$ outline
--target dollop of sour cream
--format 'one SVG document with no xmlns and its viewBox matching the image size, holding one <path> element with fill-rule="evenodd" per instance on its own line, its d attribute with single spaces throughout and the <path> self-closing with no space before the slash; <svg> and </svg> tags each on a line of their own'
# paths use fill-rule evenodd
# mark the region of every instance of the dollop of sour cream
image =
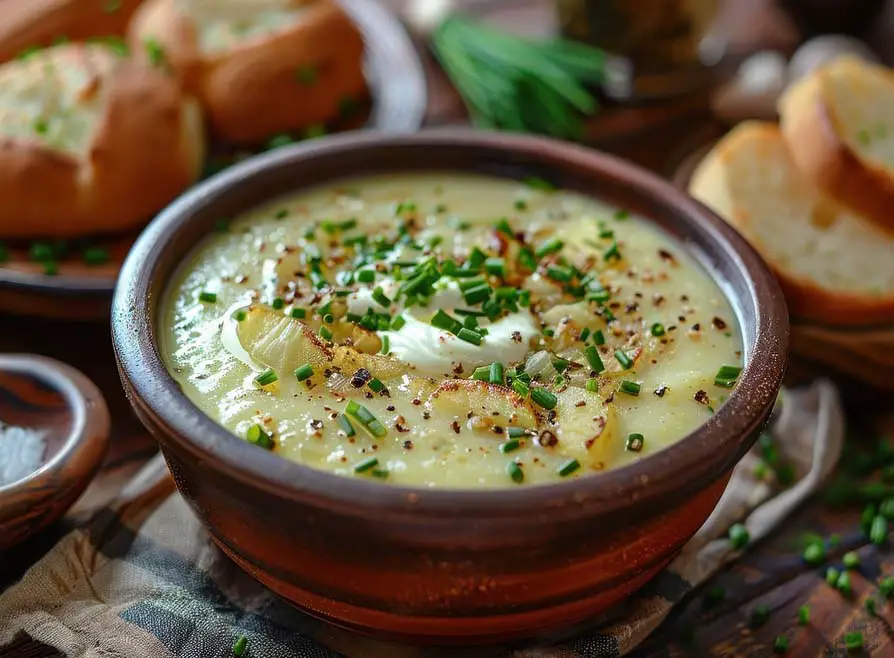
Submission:
<svg viewBox="0 0 894 658">
<path fill-rule="evenodd" d="M 426 307 L 414 307 L 399 311 L 405 322 L 398 331 L 380 331 L 379 336 L 388 338 L 390 355 L 414 366 L 420 374 L 439 376 L 451 373 L 458 364 L 462 364 L 464 371 L 495 362 L 507 363 L 522 360 L 527 355 L 530 340 L 540 334 L 540 327 L 531 313 L 523 309 L 491 323 L 485 318 L 479 318 L 480 325 L 489 331 L 479 346 L 462 340 L 450 333 L 431 325 L 429 321 L 437 309 L 453 314 L 455 310 L 466 306 L 457 282 L 453 280 L 443 280 L 436 285 L 436 291 Z M 377 310 L 371 289 L 363 288 L 347 297 L 348 312 L 362 316 L 369 309 Z M 386 279 L 377 283 L 388 298 L 395 299 L 400 283 L 391 279 Z"/>
<path fill-rule="evenodd" d="M 388 336 L 391 355 L 403 361 L 413 364 L 420 373 L 436 376 L 449 374 L 457 364 L 461 364 L 466 372 L 477 367 L 498 361 L 504 364 L 523 360 L 529 349 L 529 341 L 541 332 L 530 312 L 520 311 L 508 315 L 493 323 L 481 323 L 489 331 L 480 345 L 474 345 L 418 319 L 410 312 L 402 313 L 406 323 L 397 331 L 380 332 L 380 336 Z"/>
</svg>

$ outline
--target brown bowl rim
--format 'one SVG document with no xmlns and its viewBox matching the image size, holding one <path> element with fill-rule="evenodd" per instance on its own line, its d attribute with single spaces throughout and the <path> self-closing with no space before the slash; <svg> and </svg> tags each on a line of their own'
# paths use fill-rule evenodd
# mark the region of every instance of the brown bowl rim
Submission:
<svg viewBox="0 0 894 658">
<path fill-rule="evenodd" d="M 112 335 L 119 370 L 132 404 L 150 418 L 160 441 L 203 461 L 207 468 L 236 481 L 247 488 L 353 516 L 368 516 L 371 511 L 411 517 L 448 514 L 480 519 L 530 515 L 532 509 L 565 517 L 584 507 L 606 513 L 652 501 L 664 507 L 664 500 L 721 477 L 747 451 L 774 404 L 785 371 L 789 340 L 788 313 L 780 287 L 758 254 L 725 221 L 671 184 L 627 161 L 578 145 L 539 137 L 451 128 L 427 130 L 407 136 L 357 132 L 328 137 L 257 156 L 227 170 L 197 186 L 163 211 L 141 235 L 124 264 L 112 308 Z M 512 488 L 462 489 L 410 487 L 341 476 L 293 462 L 246 443 L 205 415 L 187 398 L 165 366 L 157 345 L 157 309 L 167 294 L 168 283 L 155 275 L 160 257 L 182 260 L 199 242 L 175 250 L 172 245 L 179 231 L 202 212 L 208 215 L 238 186 L 264 187 L 265 177 L 299 163 L 342 157 L 358 164 L 342 173 L 346 177 L 377 171 L 372 154 L 409 149 L 471 151 L 473 160 L 499 156 L 516 175 L 497 172 L 493 163 L 472 170 L 515 179 L 519 170 L 536 177 L 539 169 L 555 168 L 564 172 L 583 171 L 582 177 L 623 182 L 634 194 L 685 218 L 702 232 L 701 242 L 719 248 L 723 257 L 732 259 L 748 285 L 746 300 L 725 291 L 744 330 L 744 314 L 753 313 L 755 330 L 750 344 L 744 344 L 746 365 L 727 401 L 704 424 L 672 445 L 627 465 L 571 481 Z M 700 246 L 684 246 L 713 277 L 719 276 Z M 457 168 L 432 166 L 433 171 L 449 171 Z M 308 185 L 296 182 L 295 191 Z"/>
</svg>

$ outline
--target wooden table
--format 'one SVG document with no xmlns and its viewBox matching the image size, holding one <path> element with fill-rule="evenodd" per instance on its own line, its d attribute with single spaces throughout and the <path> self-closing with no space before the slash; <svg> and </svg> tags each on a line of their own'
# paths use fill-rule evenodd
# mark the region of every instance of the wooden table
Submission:
<svg viewBox="0 0 894 658">
<path fill-rule="evenodd" d="M 862 602 L 879 574 L 894 574 L 894 559 L 890 551 L 870 546 L 858 531 L 857 513 L 828 510 L 818 502 L 809 502 L 776 534 L 753 548 L 707 586 L 723 586 L 727 597 L 717 605 L 706 607 L 698 594 L 682 607 L 634 654 L 637 658 L 681 656 L 769 656 L 774 638 L 783 633 L 790 638 L 790 656 L 845 655 L 842 639 L 845 630 L 861 629 L 873 656 L 894 656 L 894 609 L 883 608 L 876 619 L 863 612 Z M 131 413 L 118 381 L 106 324 L 69 324 L 5 317 L 0 328 L 0 352 L 35 352 L 64 360 L 90 376 L 105 393 L 113 418 L 111 449 L 100 476 L 64 521 L 56 524 L 24 544 L 0 556 L 0 589 L 14 581 L 83 516 L 105 502 L 156 451 L 155 444 Z M 608 108 L 593 124 L 590 136 L 600 147 L 624 156 L 667 176 L 684 154 L 707 135 L 723 129 L 711 118 L 704 94 L 663 105 L 629 109 Z M 849 601 L 825 584 L 821 570 L 807 567 L 801 559 L 803 534 L 812 532 L 825 536 L 838 532 L 844 539 L 836 555 L 858 548 L 864 566 L 853 577 L 854 597 Z M 766 17 L 766 0 L 734 0 L 727 10 L 732 42 L 743 52 L 768 42 L 791 48 L 791 34 Z M 549 30 L 548 1 L 530 0 L 523 2 L 493 2 L 488 10 L 494 20 L 523 29 L 532 23 Z M 440 125 L 464 122 L 463 107 L 431 61 L 429 124 Z M 859 418 L 869 433 L 884 419 L 867 396 L 855 395 L 846 383 L 844 389 L 852 418 Z M 769 622 L 756 632 L 747 628 L 751 609 L 761 602 L 773 609 Z M 797 626 L 797 609 L 806 602 L 812 607 L 811 621 L 808 627 Z M 398 8 L 408 0 L 387 0 Z M 873 399 L 887 401 L 884 395 L 878 395 Z"/>
</svg>

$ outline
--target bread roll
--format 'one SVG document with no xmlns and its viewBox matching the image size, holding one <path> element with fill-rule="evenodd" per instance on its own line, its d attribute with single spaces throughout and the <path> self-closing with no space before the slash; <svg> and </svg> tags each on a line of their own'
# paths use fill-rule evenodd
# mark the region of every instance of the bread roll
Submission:
<svg viewBox="0 0 894 658">
<path fill-rule="evenodd" d="M 33 237 L 67 237 L 126 229 L 143 223 L 191 184 L 200 174 L 204 152 L 204 137 L 199 109 L 194 102 L 184 100 L 176 81 L 162 71 L 122 57 L 103 44 L 69 44 L 44 50 L 0 66 L 0 203 L 0 238 Z"/>
<path fill-rule="evenodd" d="M 130 30 L 131 46 L 166 61 L 189 91 L 200 99 L 214 132 L 225 141 L 240 144 L 257 144 L 279 133 L 292 132 L 336 118 L 342 108 L 365 94 L 365 80 L 362 68 L 364 44 L 356 26 L 336 2 L 329 0 L 306 2 L 297 0 L 148 0 L 136 14 Z"/>
<path fill-rule="evenodd" d="M 798 170 L 777 126 L 769 123 L 749 122 L 741 124 L 724 138 L 700 164 L 690 184 L 690 193 L 735 226 L 767 260 L 782 284 L 792 315 L 833 325 L 891 324 L 894 320 L 894 236 L 832 203 Z"/>
<path fill-rule="evenodd" d="M 894 74 L 886 68 L 866 62 L 854 56 L 843 56 L 817 69 L 791 86 L 779 103 L 782 130 L 796 164 L 812 182 L 833 198 L 865 218 L 894 233 L 894 109 Z"/>
<path fill-rule="evenodd" d="M 0 0 L 0 62 L 5 62 L 31 49 L 46 47 L 60 40 L 81 41 L 94 37 L 124 36 L 127 26 L 134 11 L 142 0 Z"/>
</svg>

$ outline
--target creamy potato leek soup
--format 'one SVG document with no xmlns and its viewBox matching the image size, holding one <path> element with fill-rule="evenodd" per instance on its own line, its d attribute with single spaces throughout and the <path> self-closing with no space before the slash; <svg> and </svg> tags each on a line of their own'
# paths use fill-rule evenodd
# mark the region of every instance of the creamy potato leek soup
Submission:
<svg viewBox="0 0 894 658">
<path fill-rule="evenodd" d="M 346 476 L 427 487 L 514 487 L 588 476 L 663 449 L 703 423 L 724 401 L 737 380 L 742 362 L 741 339 L 734 314 L 723 293 L 674 239 L 645 220 L 581 195 L 553 189 L 543 180 L 517 181 L 447 173 L 439 175 L 396 175 L 345 181 L 281 198 L 245 215 L 226 219 L 191 258 L 169 296 L 164 341 L 168 365 L 190 400 L 235 435 L 293 461 Z"/>
</svg>

